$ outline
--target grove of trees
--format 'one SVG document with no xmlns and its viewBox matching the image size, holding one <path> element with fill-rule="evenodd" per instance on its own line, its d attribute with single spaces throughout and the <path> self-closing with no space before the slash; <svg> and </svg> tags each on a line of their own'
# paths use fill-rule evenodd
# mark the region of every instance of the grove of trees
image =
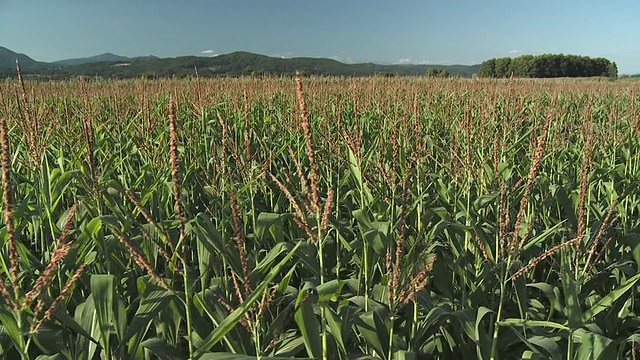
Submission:
<svg viewBox="0 0 640 360">
<path fill-rule="evenodd" d="M 426 73 L 426 76 L 429 77 L 446 78 L 451 76 L 451 75 L 448 70 L 442 69 L 429 68 Z"/>
<path fill-rule="evenodd" d="M 597 76 L 608 77 L 617 77 L 618 72 L 616 63 L 604 58 L 592 58 L 584 56 L 557 54 L 546 54 L 537 56 L 531 55 L 526 55 L 514 58 L 495 58 L 484 61 L 481 65 L 478 75 L 484 77 L 509 77 L 512 73 L 516 77 L 545 78 L 562 77 L 593 77 Z"/>
</svg>

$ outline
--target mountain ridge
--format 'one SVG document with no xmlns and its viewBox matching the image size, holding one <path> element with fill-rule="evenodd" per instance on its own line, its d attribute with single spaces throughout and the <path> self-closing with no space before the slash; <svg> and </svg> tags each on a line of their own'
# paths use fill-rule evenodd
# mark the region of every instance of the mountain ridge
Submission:
<svg viewBox="0 0 640 360">
<path fill-rule="evenodd" d="M 16 61 L 20 62 L 21 69 L 26 70 L 31 70 L 38 67 L 42 66 L 43 63 L 35 60 L 24 54 L 15 52 L 7 48 L 0 46 L 0 69 L 7 69 L 9 68 L 15 71 L 16 67 Z"/>
<path fill-rule="evenodd" d="M 79 65 L 87 63 L 99 62 L 120 61 L 124 61 L 129 59 L 129 57 L 117 55 L 109 52 L 103 54 L 87 57 L 68 59 L 61 60 L 50 63 L 53 64 L 67 66 L 72 66 Z"/>
<path fill-rule="evenodd" d="M 54 79 L 61 79 L 82 76 L 93 76 L 117 78 L 187 76 L 195 75 L 196 68 L 199 76 L 233 76 L 271 74 L 276 75 L 292 74 L 299 70 L 305 74 L 331 76 L 365 76 L 378 75 L 393 76 L 397 75 L 404 76 L 424 75 L 428 69 L 446 70 L 453 76 L 469 77 L 478 71 L 480 65 L 419 65 L 415 64 L 387 65 L 372 63 L 347 64 L 330 58 L 301 57 L 287 58 L 274 57 L 243 51 L 238 51 L 213 57 L 191 56 L 182 56 L 167 58 L 159 58 L 154 56 L 138 57 L 132 58 L 109 53 L 83 58 L 61 60 L 49 63 L 37 61 L 25 55 L 0 47 L 0 78 L 15 76 L 15 59 L 19 60 L 23 71 L 27 74 L 38 75 Z"/>
</svg>

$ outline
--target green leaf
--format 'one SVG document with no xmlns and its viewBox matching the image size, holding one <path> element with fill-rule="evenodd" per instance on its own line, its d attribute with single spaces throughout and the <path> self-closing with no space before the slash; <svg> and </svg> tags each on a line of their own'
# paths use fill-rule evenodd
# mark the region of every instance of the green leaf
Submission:
<svg viewBox="0 0 640 360">
<path fill-rule="evenodd" d="M 555 190 L 554 197 L 557 201 L 563 211 L 564 217 L 571 224 L 572 228 L 577 229 L 577 219 L 573 203 L 567 194 L 567 192 L 564 187 L 558 186 Z"/>
<path fill-rule="evenodd" d="M 356 157 L 351 148 L 349 146 L 348 152 L 349 168 L 356 181 L 357 188 L 361 190 L 359 191 L 363 191 L 363 187 L 362 174 L 360 167 L 360 163 L 358 159 Z M 363 205 L 362 203 L 361 206 Z"/>
<path fill-rule="evenodd" d="M 141 302 L 133 318 L 129 324 L 125 332 L 120 347 L 127 343 L 128 343 L 128 353 L 135 353 L 146 333 L 151 322 L 161 310 L 167 307 L 172 297 L 170 293 L 163 289 L 159 289 L 150 291 L 142 296 Z"/>
<path fill-rule="evenodd" d="M 343 335 L 343 320 L 334 311 L 331 307 L 327 306 L 325 309 L 325 313 L 328 326 L 328 329 L 336 343 L 340 351 L 344 354 L 348 354 L 348 352 L 344 342 Z"/>
<path fill-rule="evenodd" d="M 466 335 L 470 338 L 469 339 L 475 340 L 477 336 L 475 329 L 475 322 L 471 319 L 478 316 L 474 316 L 474 310 L 469 308 L 461 310 L 455 311 L 452 314 L 454 318 L 458 321 Z"/>
<path fill-rule="evenodd" d="M 225 319 L 219 325 L 204 341 L 200 348 L 197 350 L 196 355 L 202 355 L 218 342 L 226 334 L 237 324 L 245 313 L 250 310 L 251 306 L 262 297 L 262 293 L 274 277 L 279 274 L 284 266 L 293 256 L 303 242 L 298 242 L 280 262 L 276 266 L 272 268 L 268 275 L 263 280 L 254 290 L 252 294 Z"/>
<path fill-rule="evenodd" d="M 307 353 L 309 357 L 319 359 L 322 355 L 322 350 L 320 324 L 316 317 L 313 309 L 315 297 L 309 293 L 309 289 L 302 289 L 298 294 L 296 303 L 295 320 L 302 335 Z"/>
<path fill-rule="evenodd" d="M 221 234 L 215 227 L 207 215 L 203 213 L 199 213 L 196 217 L 193 222 L 196 224 L 195 229 L 198 236 L 198 240 L 202 242 L 207 247 L 210 252 L 216 252 L 219 254 L 225 254 L 225 246 L 224 241 Z"/>
<path fill-rule="evenodd" d="M 144 341 L 140 345 L 144 348 L 149 350 L 161 360 L 183 360 L 186 356 L 179 351 L 167 344 L 164 340 L 157 338 L 153 338 Z"/>
<path fill-rule="evenodd" d="M 479 359 L 485 359 L 489 357 L 491 350 L 491 338 L 481 326 L 482 321 L 487 315 L 495 313 L 491 309 L 481 306 L 477 312 L 475 326 L 475 335 L 476 349 L 477 355 Z"/>
<path fill-rule="evenodd" d="M 207 215 L 203 213 L 199 213 L 192 222 L 194 231 L 196 235 L 196 250 L 198 254 L 198 267 L 201 278 L 202 288 L 207 288 L 213 274 L 211 273 L 212 265 L 217 259 L 226 257 L 227 253 L 222 236 L 211 221 Z"/>
<path fill-rule="evenodd" d="M 473 207 L 475 210 L 479 210 L 485 207 L 490 204 L 491 204 L 498 198 L 499 194 L 498 192 L 494 192 L 494 193 L 482 195 L 476 198 L 476 199 L 473 203 Z"/>
<path fill-rule="evenodd" d="M 196 359 L 201 360 L 255 360 L 258 358 L 255 356 L 243 355 L 228 353 L 206 353 Z M 291 360 L 291 357 L 271 357 L 261 356 L 260 359 L 269 360 Z M 310 360 L 310 358 L 295 358 L 302 360 Z"/>
<path fill-rule="evenodd" d="M 609 307 L 634 286 L 640 279 L 640 272 L 634 276 L 630 278 L 623 284 L 618 288 L 610 292 L 602 298 L 594 305 L 582 315 L 582 321 L 586 323 L 591 321 L 595 316 Z"/>
<path fill-rule="evenodd" d="M 304 346 L 304 339 L 301 337 L 294 337 L 292 338 L 288 338 L 281 341 L 282 345 L 278 346 L 275 354 L 277 355 L 288 356 L 292 357 L 298 353 Z"/>
<path fill-rule="evenodd" d="M 122 342 L 126 328 L 127 324 L 127 320 L 126 303 L 120 297 L 117 293 L 114 300 L 114 328 L 118 341 Z"/>
<path fill-rule="evenodd" d="M 396 360 L 416 360 L 417 358 L 416 353 L 403 350 L 397 350 L 394 354 L 393 359 Z"/>
<path fill-rule="evenodd" d="M 546 352 L 545 359 L 561 360 L 563 357 L 562 351 L 558 343 L 563 339 L 559 336 L 554 337 L 542 336 L 533 336 L 527 339 L 527 340 L 531 346 L 532 346 L 544 349 Z"/>
<path fill-rule="evenodd" d="M 499 322 L 499 325 L 504 326 L 527 327 L 546 327 L 553 328 L 569 332 L 572 329 L 565 325 L 550 321 L 525 320 L 523 319 L 512 318 L 508 319 L 505 319 Z"/>
<path fill-rule="evenodd" d="M 44 197 L 46 207 L 45 211 L 50 211 L 52 206 L 50 205 L 52 204 L 50 184 L 50 173 L 48 161 L 47 157 L 44 157 L 41 166 L 41 170 L 42 188 L 41 190 Z"/>
<path fill-rule="evenodd" d="M 62 360 L 65 358 L 60 354 L 57 354 L 53 355 L 39 355 L 37 358 L 36 356 L 36 360 Z"/>
<path fill-rule="evenodd" d="M 42 353 L 49 354 L 56 354 L 61 352 L 65 352 L 69 353 L 69 349 L 67 348 L 67 344 L 64 332 L 61 328 L 54 325 L 52 329 L 47 326 L 44 326 L 39 329 L 38 333 L 31 337 L 33 341 L 40 349 Z"/>
<path fill-rule="evenodd" d="M 324 284 L 317 286 L 317 291 L 319 295 L 319 304 L 325 304 L 331 301 L 337 301 L 344 283 L 339 280 L 335 279 L 324 283 Z"/>
<path fill-rule="evenodd" d="M 196 247 L 198 263 L 198 267 L 200 276 L 201 286 L 202 288 L 206 288 L 210 286 L 210 281 L 213 275 L 210 271 L 213 267 L 215 263 L 215 258 L 214 253 L 210 252 L 210 247 L 206 246 L 205 241 L 201 241 L 199 237 L 195 240 L 196 244 Z"/>
<path fill-rule="evenodd" d="M 515 290 L 515 299 L 521 316 L 524 316 L 524 314 L 527 314 L 530 302 L 526 285 L 525 277 L 521 276 L 515 279 L 514 279 L 512 283 Z M 514 260 L 512 264 L 513 264 L 514 268 L 520 268 L 523 266 L 522 262 L 518 260 Z"/>
<path fill-rule="evenodd" d="M 541 291 L 546 295 L 549 300 L 550 304 L 548 317 L 549 319 L 552 317 L 554 310 L 560 310 L 560 303 L 554 289 L 550 284 L 542 282 L 538 282 L 540 283 L 535 283 L 527 284 L 527 287 L 532 287 L 537 289 Z"/>
<path fill-rule="evenodd" d="M 521 359 L 526 360 L 548 360 L 548 358 L 544 356 L 530 350 L 526 350 L 522 353 L 521 358 Z"/>
<path fill-rule="evenodd" d="M 62 172 L 58 169 L 54 169 L 55 177 L 51 177 L 52 184 L 51 189 L 51 210 L 55 211 L 63 198 L 64 193 L 69 186 L 74 177 L 74 172 Z"/>
<path fill-rule="evenodd" d="M 565 306 L 567 314 L 569 327 L 572 329 L 578 329 L 583 323 L 577 288 L 576 289 L 576 284 L 568 265 L 564 260 L 567 256 L 566 254 L 562 256 L 563 265 L 561 272 L 561 277 L 563 286 L 565 301 Z"/>
<path fill-rule="evenodd" d="M 269 271 L 280 254 L 284 253 L 291 248 L 289 243 L 284 242 L 280 242 L 273 246 L 260 262 L 256 266 L 253 270 L 251 270 L 252 275 L 257 274 L 261 274 L 266 273 Z"/>
<path fill-rule="evenodd" d="M 371 220 L 368 217 L 366 213 L 363 209 L 359 209 L 352 211 L 352 215 L 356 220 L 363 231 L 366 231 L 372 229 L 373 227 Z"/>
<path fill-rule="evenodd" d="M 385 233 L 381 231 L 377 228 L 373 228 L 364 232 L 363 237 L 368 245 L 372 248 L 378 256 L 382 256 L 386 255 L 386 252 L 389 247 L 389 241 Z M 374 227 L 378 225 L 378 223 L 374 223 Z"/>
<path fill-rule="evenodd" d="M 81 336 L 79 335 L 76 341 L 75 353 L 78 358 L 85 359 L 93 359 L 95 352 L 99 346 L 95 341 L 90 341 L 86 339 L 95 339 L 101 336 L 101 333 L 99 327 L 93 298 L 94 294 L 91 294 L 84 303 L 80 304 L 76 309 L 74 319 L 81 325 L 83 329 L 89 333 L 90 337 Z"/>
<path fill-rule="evenodd" d="M 217 309 L 215 305 L 219 303 L 214 292 L 210 289 L 206 289 L 202 292 L 198 293 L 193 296 L 194 304 L 198 309 L 200 311 L 204 311 L 209 318 L 213 326 L 218 326 L 220 322 L 224 319 L 226 313 L 221 312 Z M 237 352 L 236 347 L 227 334 L 222 338 L 228 348 L 234 352 Z"/>
<path fill-rule="evenodd" d="M 105 351 L 110 352 L 110 331 L 114 318 L 113 306 L 114 300 L 114 275 L 103 275 L 97 274 L 91 276 L 90 284 L 96 310 L 98 325 L 99 324 L 101 344 Z"/>
<path fill-rule="evenodd" d="M 640 268 L 640 242 L 635 245 L 635 246 L 633 250 L 633 255 L 634 261 L 636 262 L 636 266 L 639 270 Z"/>
<path fill-rule="evenodd" d="M 53 316 L 64 325 L 73 331 L 84 337 L 93 343 L 98 344 L 98 341 L 95 339 L 82 327 L 76 321 L 67 311 L 63 306 L 56 306 L 53 312 Z"/>
<path fill-rule="evenodd" d="M 601 359 L 604 360 L 616 358 L 615 345 L 611 339 L 596 333 L 588 331 L 582 328 L 576 330 L 573 334 L 573 341 L 580 343 L 580 345 L 574 359 L 579 360 L 597 360 Z"/>
<path fill-rule="evenodd" d="M 255 235 L 256 239 L 259 243 L 263 243 L 265 235 L 267 232 L 274 228 L 278 228 L 278 230 L 272 233 L 276 242 L 281 242 L 284 238 L 282 228 L 280 222 L 281 216 L 280 214 L 272 213 L 261 212 L 258 216 L 256 220 Z"/>
<path fill-rule="evenodd" d="M 367 343 L 375 349 L 377 353 L 386 356 L 381 354 L 388 354 L 389 340 L 389 330 L 384 325 L 383 321 L 375 311 L 370 310 L 370 311 L 360 314 L 355 323 L 360 333 L 365 339 Z"/>
<path fill-rule="evenodd" d="M 563 355 L 557 342 L 561 340 L 561 336 L 548 337 L 546 334 L 541 336 L 535 335 L 528 338 L 525 337 L 526 334 L 536 332 L 534 331 L 530 332 L 524 331 L 514 331 L 513 334 L 517 336 L 530 350 L 523 351 L 522 359 L 546 359 L 561 360 Z M 541 348 L 547 352 L 541 351 Z"/>
<path fill-rule="evenodd" d="M 559 222 L 541 233 L 533 237 L 523 245 L 523 250 L 527 250 L 532 247 L 543 241 L 560 230 L 563 226 L 565 222 Z"/>
<path fill-rule="evenodd" d="M 7 308 L 3 306 L 0 310 L 0 322 L 4 327 L 4 331 L 10 338 L 16 348 L 17 351 L 24 352 L 25 344 L 23 336 L 23 332 L 18 325 L 13 315 L 9 312 Z"/>
</svg>

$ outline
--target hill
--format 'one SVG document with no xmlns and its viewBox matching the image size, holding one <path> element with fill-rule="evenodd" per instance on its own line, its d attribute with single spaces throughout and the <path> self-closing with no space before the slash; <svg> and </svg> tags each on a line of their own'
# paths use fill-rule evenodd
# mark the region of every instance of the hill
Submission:
<svg viewBox="0 0 640 360">
<path fill-rule="evenodd" d="M 371 63 L 355 64 L 345 64 L 332 59 L 320 58 L 279 58 L 244 52 L 236 52 L 214 57 L 203 57 L 189 56 L 170 58 L 136 58 L 127 60 L 85 64 L 56 70 L 47 74 L 54 77 L 95 76 L 126 78 L 145 76 L 161 77 L 174 76 L 181 77 L 195 75 L 196 67 L 200 76 L 230 76 L 272 74 L 293 74 L 297 70 L 310 75 L 343 76 L 369 76 L 379 74 L 407 76 L 412 75 L 424 75 L 429 68 L 444 69 L 454 76 L 469 77 L 478 71 L 479 65 L 468 66 L 458 65 L 451 66 L 433 65 L 383 65 Z"/>
<path fill-rule="evenodd" d="M 15 70 L 16 64 L 17 59 L 20 63 L 22 70 L 30 70 L 35 69 L 41 67 L 46 64 L 34 60 L 28 56 L 24 54 L 14 52 L 6 48 L 0 46 L 0 69 L 6 69 L 10 68 Z"/>
<path fill-rule="evenodd" d="M 64 66 L 72 66 L 84 64 L 89 63 L 101 62 L 120 61 L 124 61 L 130 59 L 127 57 L 118 55 L 111 53 L 106 53 L 90 57 L 70 59 L 62 60 L 51 63 L 52 64 Z"/>
<path fill-rule="evenodd" d="M 344 76 L 369 76 L 374 75 L 397 76 L 422 76 L 431 68 L 448 71 L 452 76 L 469 77 L 479 70 L 480 65 L 467 66 L 463 65 L 384 65 L 371 63 L 347 64 L 331 59 L 302 57 L 296 58 L 280 58 L 245 52 L 237 52 L 211 57 L 186 56 L 171 58 L 158 58 L 153 56 L 133 58 L 129 58 L 109 53 L 87 58 L 63 60 L 52 63 L 38 62 L 24 55 L 12 52 L 1 47 L 8 54 L 0 59 L 0 77 L 15 76 L 15 60 L 17 55 L 23 70 L 26 74 L 42 75 L 54 79 L 62 79 L 80 76 L 94 76 L 114 78 L 132 78 L 144 76 L 150 77 L 189 76 L 195 75 L 196 67 L 200 76 L 233 76 L 271 74 L 275 75 L 292 74 L 297 70 L 309 75 Z"/>
</svg>

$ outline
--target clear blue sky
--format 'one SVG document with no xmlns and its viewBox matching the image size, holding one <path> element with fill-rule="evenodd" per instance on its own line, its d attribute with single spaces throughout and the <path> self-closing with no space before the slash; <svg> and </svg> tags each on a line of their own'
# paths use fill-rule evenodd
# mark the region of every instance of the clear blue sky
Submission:
<svg viewBox="0 0 640 360">
<path fill-rule="evenodd" d="M 268 55 L 292 57 L 299 56 L 328 57 L 347 62 L 475 64 L 489 58 L 529 54 L 560 53 L 604 57 L 616 62 L 621 73 L 640 73 L 640 0 L 441 0 L 437 1 L 341 0 L 255 0 L 251 1 L 111 0 L 32 0 L 28 1 L 0 0 L 0 45 L 42 61 L 50 61 L 95 55 L 108 52 L 129 56 L 152 55 L 167 57 L 186 55 L 210 55 L 242 50 Z"/>
</svg>

